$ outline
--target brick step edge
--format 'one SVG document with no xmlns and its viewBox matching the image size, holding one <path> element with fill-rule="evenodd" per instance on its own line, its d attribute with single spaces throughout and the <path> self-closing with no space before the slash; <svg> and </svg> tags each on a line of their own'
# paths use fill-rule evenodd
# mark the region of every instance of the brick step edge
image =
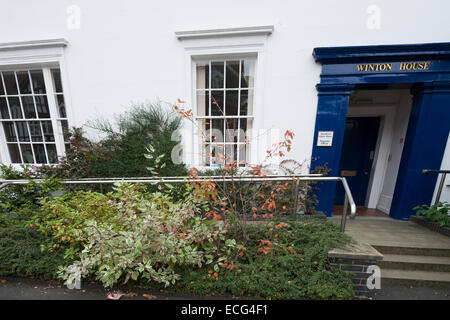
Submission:
<svg viewBox="0 0 450 320">
<path fill-rule="evenodd" d="M 394 261 L 387 260 L 383 260 L 377 264 L 382 268 L 390 269 L 403 270 L 407 271 L 408 270 L 412 271 L 417 270 L 423 271 L 444 272 L 450 272 L 450 264 L 438 263 L 416 262 Z"/>
<path fill-rule="evenodd" d="M 419 216 L 410 216 L 410 220 L 427 228 L 431 230 L 446 236 L 450 237 L 450 228 L 446 227 L 442 227 L 438 224 L 435 222 L 431 221 Z"/>
<path fill-rule="evenodd" d="M 383 288 L 383 285 L 405 286 L 422 287 L 426 287 L 440 289 L 450 289 L 450 282 L 437 281 L 429 280 L 405 279 L 397 278 L 390 278 L 382 277 L 381 284 L 381 288 Z"/>
<path fill-rule="evenodd" d="M 429 256 L 441 256 L 450 257 L 450 249 L 442 248 L 432 248 L 408 247 L 392 246 L 380 245 L 372 245 L 374 248 L 383 254 L 391 254 L 406 255 Z"/>
</svg>

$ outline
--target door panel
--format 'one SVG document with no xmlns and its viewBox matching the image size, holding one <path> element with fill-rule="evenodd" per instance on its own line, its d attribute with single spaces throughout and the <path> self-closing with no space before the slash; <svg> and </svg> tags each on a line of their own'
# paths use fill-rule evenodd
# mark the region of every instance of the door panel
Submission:
<svg viewBox="0 0 450 320">
<path fill-rule="evenodd" d="M 380 117 L 349 117 L 346 121 L 343 146 L 341 155 L 339 175 L 346 177 L 356 205 L 364 206 L 375 151 L 380 121 Z M 341 205 L 344 201 L 344 191 L 342 184 L 338 183 L 336 191 L 335 204 Z"/>
</svg>

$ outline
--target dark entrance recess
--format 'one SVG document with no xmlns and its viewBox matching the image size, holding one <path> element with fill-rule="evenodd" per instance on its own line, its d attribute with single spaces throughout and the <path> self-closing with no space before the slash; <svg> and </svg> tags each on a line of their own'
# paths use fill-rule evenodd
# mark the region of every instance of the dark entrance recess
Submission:
<svg viewBox="0 0 450 320">
<path fill-rule="evenodd" d="M 339 170 L 339 175 L 346 177 L 348 183 L 351 190 L 356 205 L 360 206 L 364 206 L 368 187 L 371 170 L 374 157 L 377 138 L 380 121 L 380 117 L 349 117 L 346 121 L 344 134 L 344 138 Z M 341 184 L 337 184 L 335 200 L 335 204 L 340 205 L 344 204 L 344 190 Z"/>
</svg>

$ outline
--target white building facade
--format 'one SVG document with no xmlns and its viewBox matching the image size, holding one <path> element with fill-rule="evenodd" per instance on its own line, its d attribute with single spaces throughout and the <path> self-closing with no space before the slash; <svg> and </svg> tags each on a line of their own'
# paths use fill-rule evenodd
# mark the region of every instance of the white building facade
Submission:
<svg viewBox="0 0 450 320">
<path fill-rule="evenodd" d="M 332 175 L 345 176 L 353 180 L 358 205 L 377 209 L 398 219 L 406 219 L 412 213 L 394 203 L 413 204 L 412 199 L 406 200 L 407 186 L 425 178 L 418 176 L 418 169 L 449 169 L 450 145 L 447 141 L 449 125 L 439 124 L 440 132 L 419 144 L 415 127 L 428 131 L 429 126 L 414 118 L 416 110 L 420 111 L 418 93 L 417 85 L 431 85 L 441 110 L 446 99 L 450 34 L 449 1 L 378 1 L 252 1 L 123 1 L 51 0 L 45 1 L 5 0 L 0 3 L 0 70 L 1 74 L 0 105 L 2 128 L 0 132 L 0 159 L 3 164 L 50 163 L 65 151 L 63 127 L 79 127 L 100 116 L 108 118 L 127 110 L 133 102 L 161 100 L 175 105 L 180 98 L 187 109 L 192 108 L 196 124 L 218 130 L 215 141 L 199 141 L 193 126 L 186 125 L 182 135 L 184 161 L 190 166 L 205 167 L 215 164 L 199 149 L 210 148 L 216 143 L 224 145 L 227 156 L 243 163 L 258 164 L 265 157 L 266 149 L 288 129 L 295 133 L 293 148 L 288 157 L 305 163 L 304 171 L 308 170 L 312 158 L 329 164 Z M 432 162 L 412 163 L 421 145 L 437 140 Z M 426 193 L 421 200 L 431 203 L 439 175 L 426 175 L 427 192 L 419 188 L 411 193 Z M 331 206 L 340 201 L 332 185 L 327 192 L 322 210 L 331 215 Z M 450 176 L 444 184 L 441 200 L 450 201 Z M 321 117 L 334 107 L 340 108 L 335 120 Z M 226 128 L 237 129 L 235 137 L 227 138 Z M 440 120 L 449 114 L 445 111 L 433 115 Z M 355 154 L 366 154 L 356 165 Z M 346 88 L 336 89 L 340 81 Z"/>
</svg>

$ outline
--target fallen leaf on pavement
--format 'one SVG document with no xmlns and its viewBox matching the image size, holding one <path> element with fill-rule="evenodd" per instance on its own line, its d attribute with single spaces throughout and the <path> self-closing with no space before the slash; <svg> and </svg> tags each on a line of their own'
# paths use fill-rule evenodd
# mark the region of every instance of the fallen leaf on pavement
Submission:
<svg viewBox="0 0 450 320">
<path fill-rule="evenodd" d="M 143 294 L 143 295 L 146 299 L 151 300 L 156 298 L 157 297 L 149 294 Z"/>
<path fill-rule="evenodd" d="M 125 294 L 119 293 L 111 293 L 107 295 L 106 299 L 113 300 L 118 300 Z"/>
<path fill-rule="evenodd" d="M 4 284 L 6 283 L 6 280 L 3 279 L 1 280 L 0 281 L 3 285 Z"/>
</svg>

